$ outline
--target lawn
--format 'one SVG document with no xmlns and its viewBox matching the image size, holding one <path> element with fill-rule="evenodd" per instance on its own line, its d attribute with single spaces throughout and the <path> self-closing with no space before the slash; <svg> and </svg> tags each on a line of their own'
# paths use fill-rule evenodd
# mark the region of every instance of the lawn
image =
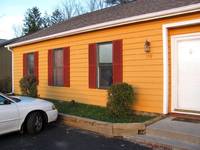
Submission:
<svg viewBox="0 0 200 150">
<path fill-rule="evenodd" d="M 144 115 L 137 115 L 133 114 L 128 116 L 129 117 L 119 117 L 117 118 L 110 115 L 105 107 L 101 107 L 92 105 L 83 104 L 75 102 L 71 102 L 52 100 L 47 100 L 53 102 L 60 113 L 62 113 L 72 115 L 89 118 L 92 119 L 96 120 L 109 122 L 116 123 L 124 123 L 141 122 L 145 122 L 155 117 Z"/>
</svg>

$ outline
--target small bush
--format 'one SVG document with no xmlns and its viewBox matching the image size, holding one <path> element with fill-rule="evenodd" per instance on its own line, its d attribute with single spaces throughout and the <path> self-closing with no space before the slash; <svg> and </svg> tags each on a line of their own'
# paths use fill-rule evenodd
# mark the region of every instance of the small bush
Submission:
<svg viewBox="0 0 200 150">
<path fill-rule="evenodd" d="M 12 90 L 12 85 L 11 78 L 9 77 L 4 78 L 6 79 L 1 79 L 0 82 L 0 92 L 5 93 L 10 93 Z"/>
<path fill-rule="evenodd" d="M 33 97 L 37 97 L 37 83 L 38 85 L 36 78 L 33 76 L 27 76 L 23 77 L 20 81 L 20 85 L 21 91 L 23 95 Z"/>
<path fill-rule="evenodd" d="M 111 86 L 108 90 L 108 98 L 107 107 L 108 111 L 112 116 L 117 117 L 121 117 L 126 116 L 131 114 L 129 113 L 132 113 L 131 107 L 133 103 L 134 94 L 132 86 L 127 84 L 128 83 L 122 83 L 118 84 L 115 84 Z"/>
</svg>

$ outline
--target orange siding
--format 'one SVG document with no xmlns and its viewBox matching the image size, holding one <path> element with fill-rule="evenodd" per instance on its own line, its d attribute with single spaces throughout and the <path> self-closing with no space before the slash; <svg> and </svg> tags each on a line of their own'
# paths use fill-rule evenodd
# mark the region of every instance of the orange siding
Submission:
<svg viewBox="0 0 200 150">
<path fill-rule="evenodd" d="M 96 31 L 62 38 L 51 40 L 14 48 L 14 59 L 15 93 L 20 93 L 19 82 L 23 74 L 22 63 L 22 57 L 23 53 L 35 51 L 39 51 L 39 85 L 38 90 L 41 97 L 51 98 L 65 100 L 71 100 L 73 99 L 80 102 L 104 106 L 106 105 L 107 92 L 105 90 L 95 89 L 88 89 L 88 44 L 102 42 L 111 41 L 119 39 L 123 39 L 123 78 L 124 82 L 127 82 L 135 87 L 136 98 L 133 109 L 140 111 L 162 113 L 163 101 L 163 65 L 162 42 L 162 25 L 168 23 L 200 18 L 198 13 L 192 14 L 169 18 L 139 23 L 118 27 Z M 48 87 L 48 72 L 47 67 L 48 49 L 63 47 L 67 47 L 70 46 L 70 76 L 71 84 L 70 88 L 64 87 Z M 147 54 L 145 53 L 143 48 L 145 40 L 149 40 L 151 43 L 151 53 Z"/>
</svg>

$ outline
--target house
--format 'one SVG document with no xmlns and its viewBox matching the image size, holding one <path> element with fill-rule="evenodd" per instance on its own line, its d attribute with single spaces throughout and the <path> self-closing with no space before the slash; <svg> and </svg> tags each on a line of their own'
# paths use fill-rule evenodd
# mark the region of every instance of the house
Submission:
<svg viewBox="0 0 200 150">
<path fill-rule="evenodd" d="M 12 60 L 12 56 L 10 51 L 8 51 L 8 49 L 3 46 L 9 43 L 8 42 L 7 40 L 0 39 L 0 92 L 12 92 L 10 91 L 11 89 L 11 84 L 12 70 L 12 66 L 11 64 Z"/>
<path fill-rule="evenodd" d="M 136 98 L 133 107 L 134 110 L 148 112 L 165 114 L 173 112 L 180 113 L 199 114 L 200 106 L 200 91 L 200 62 L 200 0 L 137 0 L 130 3 L 116 6 L 78 16 L 64 22 L 18 39 L 14 42 L 6 46 L 13 51 L 14 60 L 13 73 L 14 73 L 13 92 L 20 94 L 19 80 L 25 75 L 30 74 L 34 74 L 39 80 L 38 90 L 40 97 L 62 100 L 75 100 L 82 103 L 105 106 L 107 101 L 107 93 L 106 89 L 112 84 L 126 82 L 132 85 L 135 89 Z"/>
</svg>

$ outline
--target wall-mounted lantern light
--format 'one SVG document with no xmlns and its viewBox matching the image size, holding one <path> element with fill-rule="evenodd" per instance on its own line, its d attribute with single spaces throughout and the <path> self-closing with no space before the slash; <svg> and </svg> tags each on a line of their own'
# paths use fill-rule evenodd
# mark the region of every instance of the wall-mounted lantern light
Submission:
<svg viewBox="0 0 200 150">
<path fill-rule="evenodd" d="M 151 44 L 147 39 L 144 44 L 144 52 L 148 53 L 149 51 L 150 53 Z"/>
</svg>

